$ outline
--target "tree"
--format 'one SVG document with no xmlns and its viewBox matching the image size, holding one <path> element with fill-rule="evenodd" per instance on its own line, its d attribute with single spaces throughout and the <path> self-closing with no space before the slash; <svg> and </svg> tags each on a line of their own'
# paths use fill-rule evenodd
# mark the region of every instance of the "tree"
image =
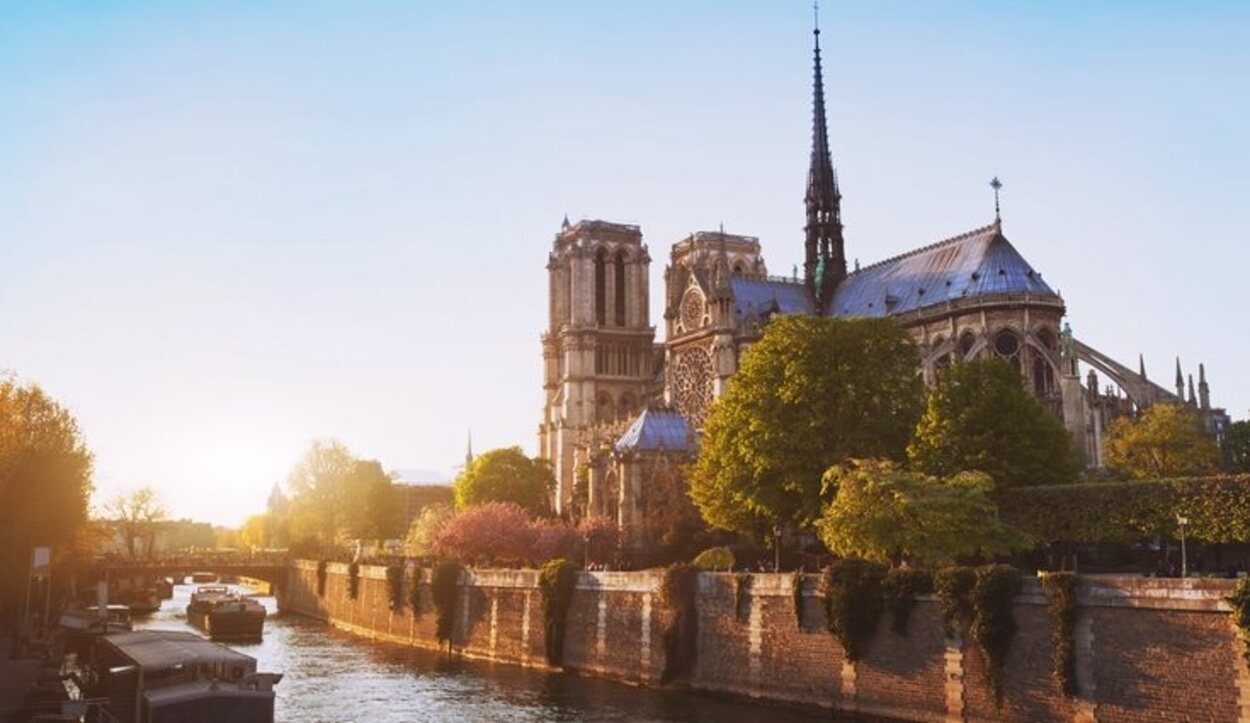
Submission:
<svg viewBox="0 0 1250 723">
<path fill-rule="evenodd" d="M 700 454 L 690 473 L 690 495 L 708 524 L 769 539 L 775 525 L 807 526 L 819 517 L 822 508 L 821 475 L 831 466 L 853 457 L 902 458 L 921 406 L 922 383 L 916 375 L 917 351 L 905 333 L 892 319 L 837 319 L 801 316 L 780 316 L 769 322 L 760 341 L 746 350 L 728 391 L 712 406 L 702 437 Z"/>
<path fill-rule="evenodd" d="M 990 495 L 994 482 L 982 472 L 963 472 L 943 479 L 905 470 L 892 462 L 880 460 L 854 460 L 842 465 L 831 467 L 825 475 L 825 484 L 836 490 L 833 502 L 826 507 L 817 527 L 820 537 L 829 549 L 839 555 L 889 563 L 905 559 L 931 566 L 953 564 L 958 557 L 1006 552 L 1023 544 L 1023 537 L 999 522 L 996 506 Z"/>
<path fill-rule="evenodd" d="M 149 485 L 132 491 L 119 493 L 105 504 L 106 514 L 116 523 L 124 541 L 130 558 L 135 559 L 139 556 L 136 542 L 142 542 L 144 546 L 143 556 L 151 558 L 158 524 L 166 519 L 166 510 L 158 493 Z"/>
<path fill-rule="evenodd" d="M 450 505 L 436 503 L 425 507 L 413 521 L 407 533 L 405 540 L 405 554 L 414 557 L 423 557 L 433 555 L 433 546 L 439 532 L 447 521 L 456 514 L 454 510 Z"/>
<path fill-rule="evenodd" d="M 251 548 L 265 548 L 270 546 L 270 528 L 272 524 L 272 515 L 266 514 L 251 515 L 244 522 L 239 531 L 239 540 L 244 547 Z"/>
<path fill-rule="evenodd" d="M 315 440 L 288 477 L 288 487 L 293 495 L 290 506 L 291 536 L 296 539 L 314 537 L 323 548 L 336 545 L 346 520 L 347 479 L 355 471 L 356 461 L 345 446 L 336 440 Z"/>
<path fill-rule="evenodd" d="M 1188 410 L 1178 404 L 1154 404 L 1136 418 L 1122 417 L 1111 423 L 1104 445 L 1106 462 L 1117 473 L 1131 479 L 1155 479 L 1213 474 L 1219 469 L 1219 450 L 1214 441 L 1202 430 L 1198 418 Z"/>
<path fill-rule="evenodd" d="M 929 475 L 948 476 L 967 470 L 981 471 L 989 475 L 999 488 L 1076 483 L 1081 465 L 1069 435 L 1062 423 L 1024 389 L 1019 374 L 1005 361 L 998 359 L 979 359 L 957 363 L 944 371 L 928 396 L 926 408 L 908 448 L 908 455 L 914 468 Z"/>
<path fill-rule="evenodd" d="M 436 555 L 468 564 L 523 564 L 531 559 L 534 547 L 535 531 L 525 510 L 515 503 L 491 502 L 467 508 L 448 520 L 439 531 L 432 546 Z"/>
<path fill-rule="evenodd" d="M 534 516 L 547 516 L 551 509 L 551 495 L 556 482 L 550 465 L 546 460 L 528 458 L 518 446 L 488 451 L 475 458 L 459 476 L 453 484 L 456 508 L 460 511 L 472 506 L 493 502 L 506 502 L 518 505 Z"/>
<path fill-rule="evenodd" d="M 345 524 L 348 535 L 356 539 L 375 540 L 385 540 L 397 536 L 398 509 L 396 496 L 392 480 L 383 470 L 381 464 L 375 460 L 365 461 L 355 461 L 352 471 L 344 481 L 345 513 Z"/>
<path fill-rule="evenodd" d="M 1230 424 L 1225 434 L 1224 447 L 1227 471 L 1238 473 L 1250 473 L 1250 420 L 1240 420 Z"/>
<path fill-rule="evenodd" d="M 21 385 L 12 378 L 0 378 L 0 620 L 9 611 L 16 610 L 25 591 L 32 546 L 51 546 L 54 550 L 54 562 L 63 559 L 68 550 L 84 546 L 89 498 L 92 492 L 92 456 L 82 439 L 77 422 L 68 410 L 60 405 L 36 385 Z"/>
</svg>

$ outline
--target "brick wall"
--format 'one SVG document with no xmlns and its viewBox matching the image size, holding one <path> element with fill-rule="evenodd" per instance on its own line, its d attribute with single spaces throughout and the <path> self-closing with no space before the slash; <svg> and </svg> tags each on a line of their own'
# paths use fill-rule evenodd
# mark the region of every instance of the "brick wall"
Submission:
<svg viewBox="0 0 1250 723">
<path fill-rule="evenodd" d="M 1076 639 L 1079 695 L 1064 698 L 1051 674 L 1051 627 L 1041 586 L 1029 579 L 1014 608 L 1018 629 L 1004 663 L 1002 706 L 995 702 L 986 683 L 984 659 L 970 639 L 945 637 L 938 602 L 930 597 L 918 600 L 905 634 L 891 632 L 887 614 L 861 660 L 852 665 L 828 630 L 813 576 L 805 581 L 801 620 L 796 618 L 789 575 L 753 575 L 740 605 L 733 575 L 703 574 L 699 580 L 697 662 L 688 684 L 697 689 L 908 720 L 981 721 L 1250 721 L 1250 670 L 1241 656 L 1242 646 L 1222 598 L 1233 589 L 1229 580 L 1083 579 Z M 660 600 L 661 573 L 581 573 L 569 611 L 565 649 L 565 668 L 642 684 L 657 684 L 664 667 L 663 632 L 673 619 Z M 452 647 L 461 655 L 545 668 L 542 604 L 535 571 L 475 570 L 464 573 Z M 347 564 L 329 564 L 325 596 L 316 595 L 316 562 L 296 562 L 279 594 L 282 609 L 320 618 L 363 636 L 436 649 L 428 569 L 420 575 L 421 613 L 418 617 L 406 604 L 401 612 L 391 612 L 384 567 L 361 566 L 359 598 L 348 598 Z"/>
</svg>

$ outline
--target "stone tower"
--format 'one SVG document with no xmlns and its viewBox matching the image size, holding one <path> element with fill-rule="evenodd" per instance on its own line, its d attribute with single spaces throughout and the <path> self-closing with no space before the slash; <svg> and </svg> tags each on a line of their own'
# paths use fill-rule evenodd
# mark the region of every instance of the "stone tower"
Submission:
<svg viewBox="0 0 1250 723">
<path fill-rule="evenodd" d="M 557 511 L 565 511 L 573 500 L 578 466 L 585 462 L 595 431 L 608 425 L 624 423 L 639 411 L 655 372 L 653 347 L 655 331 L 649 320 L 649 255 L 638 226 L 584 220 L 570 225 L 567 218 L 555 238 L 547 266 L 549 274 L 549 324 L 543 338 L 545 408 L 539 431 L 539 455 L 553 464 L 557 485 L 555 500 Z"/>
</svg>

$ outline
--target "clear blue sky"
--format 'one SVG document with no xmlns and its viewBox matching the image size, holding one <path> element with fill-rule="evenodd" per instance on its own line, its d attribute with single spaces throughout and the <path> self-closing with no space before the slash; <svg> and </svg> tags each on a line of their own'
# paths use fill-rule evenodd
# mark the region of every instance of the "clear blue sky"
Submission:
<svg viewBox="0 0 1250 723">
<path fill-rule="evenodd" d="M 256 510 L 313 437 L 333 436 L 388 467 L 451 468 L 461 460 L 469 426 L 478 449 L 519 443 L 532 451 L 541 406 L 539 334 L 545 320 L 545 257 L 562 215 L 639 223 L 652 250 L 656 322 L 667 246 L 691 230 L 717 228 L 760 236 L 772 271 L 786 272 L 801 254 L 802 197 L 810 124 L 810 5 L 806 2 L 161 2 L 0 0 L 0 366 L 41 384 L 75 411 L 96 457 L 99 492 L 153 483 L 178 515 L 231 523 Z M 891 1 L 830 2 L 822 12 L 832 143 L 842 185 L 849 255 L 869 262 L 985 224 L 993 217 L 988 178 L 1001 176 L 1006 234 L 1066 299 L 1077 336 L 1130 364 L 1144 351 L 1150 376 L 1170 382 L 1177 354 L 1189 372 L 1205 361 L 1215 401 L 1243 419 L 1250 408 L 1250 330 L 1243 297 L 1250 274 L 1250 3 Z"/>
</svg>

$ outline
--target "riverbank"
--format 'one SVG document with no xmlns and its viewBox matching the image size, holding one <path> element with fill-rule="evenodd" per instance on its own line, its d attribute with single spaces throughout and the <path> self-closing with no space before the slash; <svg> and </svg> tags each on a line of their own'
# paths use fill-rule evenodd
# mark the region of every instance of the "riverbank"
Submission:
<svg viewBox="0 0 1250 723">
<path fill-rule="evenodd" d="M 862 660 L 851 663 L 826 627 L 825 614 L 812 578 L 803 585 L 798 618 L 789 575 L 753 574 L 741 600 L 733 575 L 702 574 L 698 581 L 696 655 L 686 682 L 692 690 L 904 720 L 1021 720 L 1141 721 L 1188 717 L 1198 720 L 1250 720 L 1250 677 L 1223 598 L 1232 591 L 1231 580 L 1084 579 L 1078 595 L 1079 616 L 1075 635 L 1077 696 L 1064 696 L 1052 674 L 1052 627 L 1041 588 L 1031 579 L 1012 607 L 1018 629 L 1003 663 L 1002 707 L 993 700 L 980 651 L 961 636 L 947 638 L 937 600 L 919 597 L 905 635 L 889 632 L 887 619 L 868 643 Z M 658 686 L 665 662 L 663 633 L 674 617 L 659 601 L 660 572 L 581 573 L 569 610 L 563 669 L 645 686 Z M 300 561 L 292 568 L 280 598 L 283 609 L 325 620 L 355 634 L 402 645 L 438 650 L 428 570 L 420 578 L 419 610 L 391 610 L 385 567 L 360 566 L 357 598 L 349 594 L 348 565 L 327 564 L 324 594 L 318 595 L 316 562 Z M 451 640 L 457 655 L 546 669 L 540 595 L 535 571 L 475 570 L 463 575 Z"/>
</svg>

